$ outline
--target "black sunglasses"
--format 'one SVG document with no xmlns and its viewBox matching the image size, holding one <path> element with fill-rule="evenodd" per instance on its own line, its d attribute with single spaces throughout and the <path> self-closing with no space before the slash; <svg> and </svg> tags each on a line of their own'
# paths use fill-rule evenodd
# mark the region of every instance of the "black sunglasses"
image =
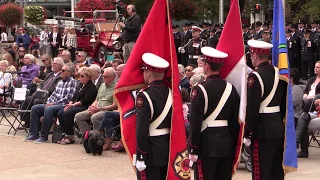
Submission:
<svg viewBox="0 0 320 180">
<path fill-rule="evenodd" d="M 66 71 L 70 72 L 71 71 L 67 70 L 62 69 L 62 72 L 66 72 Z"/>
<path fill-rule="evenodd" d="M 86 77 L 83 75 L 82 75 L 78 75 L 82 78 Z"/>
</svg>

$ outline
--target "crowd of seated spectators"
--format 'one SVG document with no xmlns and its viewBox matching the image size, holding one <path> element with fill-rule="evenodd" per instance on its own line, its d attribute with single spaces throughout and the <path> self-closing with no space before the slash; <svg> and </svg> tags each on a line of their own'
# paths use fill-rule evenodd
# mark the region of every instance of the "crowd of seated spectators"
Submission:
<svg viewBox="0 0 320 180">
<path fill-rule="evenodd" d="M 24 102 L 20 102 L 20 109 L 31 110 L 31 113 L 25 113 L 20 118 L 24 123 L 22 128 L 29 128 L 29 134 L 24 141 L 33 141 L 38 144 L 49 141 L 48 137 L 55 125 L 59 124 L 62 130 L 63 138 L 56 143 L 63 145 L 71 144 L 75 143 L 74 128 L 77 127 L 83 136 L 86 131 L 97 130 L 106 137 L 103 150 L 111 150 L 118 151 L 123 150 L 123 145 L 121 139 L 116 145 L 112 146 L 114 128 L 118 127 L 120 123 L 120 115 L 113 97 L 114 89 L 125 67 L 122 59 L 115 59 L 111 62 L 107 61 L 102 67 L 91 62 L 88 57 L 87 53 L 83 51 L 76 51 L 76 45 L 71 45 L 73 40 L 69 38 L 65 45 L 69 44 L 69 49 L 63 49 L 57 48 L 57 52 L 55 57 L 51 57 L 51 55 L 43 53 L 39 59 L 31 54 L 40 54 L 36 51 L 28 55 L 26 47 L 16 42 L 8 49 L 6 54 L 3 54 L 0 64 L 0 95 L 12 86 L 19 87 L 26 87 L 28 90 L 28 95 Z M 309 144 L 308 125 L 311 119 L 309 113 L 315 111 L 320 104 L 320 84 L 320 61 L 315 64 L 315 77 L 311 78 L 303 90 L 299 85 L 300 75 L 298 69 L 291 69 L 290 76 L 292 87 L 294 110 L 294 117 L 297 134 L 297 140 L 298 148 L 302 148 L 297 157 L 309 157 L 308 148 Z M 189 121 L 190 95 L 194 86 L 205 81 L 206 77 L 202 69 L 203 63 L 203 59 L 197 59 L 197 66 L 192 64 L 185 66 L 178 64 L 181 94 L 183 102 L 183 112 L 185 123 L 186 132 L 188 133 Z M 33 94 L 37 91 L 46 91 L 48 95 L 47 99 L 34 99 Z M 37 51 L 36 47 L 31 49 Z M 0 103 L 4 102 L 1 98 Z"/>
</svg>

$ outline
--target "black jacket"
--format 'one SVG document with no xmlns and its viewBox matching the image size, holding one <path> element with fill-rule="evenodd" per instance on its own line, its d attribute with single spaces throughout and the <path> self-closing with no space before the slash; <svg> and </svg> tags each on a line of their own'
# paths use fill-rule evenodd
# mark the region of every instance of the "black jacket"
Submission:
<svg viewBox="0 0 320 180">
<path fill-rule="evenodd" d="M 161 81 L 157 80 L 150 83 L 148 88 L 144 89 L 139 92 L 137 96 L 136 109 L 137 114 L 136 121 L 137 154 L 137 160 L 141 161 L 145 161 L 147 166 L 164 166 L 168 165 L 169 152 L 169 148 L 170 134 L 168 134 L 157 136 L 149 136 L 149 130 L 150 124 L 158 118 L 164 109 L 167 99 L 169 92 L 169 88 Z M 156 129 L 168 128 L 170 129 L 171 125 L 171 121 L 172 107 L 164 119 Z M 151 117 L 151 113 L 150 106 L 146 97 L 142 92 L 145 91 L 149 96 L 151 100 L 153 105 L 154 111 L 153 117 Z"/>
<path fill-rule="evenodd" d="M 40 83 L 40 89 L 45 90 L 47 90 L 49 93 L 49 97 L 52 94 L 55 89 L 55 88 L 57 84 L 61 79 L 60 73 L 56 75 L 56 76 L 53 81 L 52 84 L 49 89 L 44 89 L 44 86 L 51 76 L 54 76 L 54 72 L 50 72 L 50 73 L 46 75 L 45 79 Z"/>
<path fill-rule="evenodd" d="M 79 102 L 79 100 L 82 104 L 82 106 L 88 107 L 95 101 L 97 94 L 98 91 L 95 85 L 92 81 L 88 81 L 86 85 L 83 88 L 81 83 L 79 84 L 75 93 L 72 99 L 73 102 Z"/>
<path fill-rule="evenodd" d="M 57 33 L 56 42 L 57 44 L 55 48 L 59 48 L 62 44 L 62 38 L 61 33 Z M 49 36 L 49 40 L 51 47 L 53 47 L 51 43 L 53 42 L 53 33 L 50 33 Z"/>
<path fill-rule="evenodd" d="M 188 78 L 186 77 L 184 77 L 180 82 L 180 83 L 181 88 L 185 88 L 190 94 L 191 89 L 190 88 L 190 82 Z"/>
<path fill-rule="evenodd" d="M 284 134 L 285 132 L 283 120 L 285 116 L 286 110 L 287 87 L 287 83 L 283 80 L 280 79 L 275 93 L 272 99 L 266 107 L 271 107 L 280 106 L 280 112 L 272 113 L 259 113 L 261 103 L 265 100 L 270 93 L 272 89 L 274 82 L 275 71 L 273 66 L 268 63 L 270 62 L 262 62 L 256 69 L 256 71 L 260 76 L 264 85 L 264 91 L 263 96 L 261 90 L 261 86 L 257 77 L 254 73 L 249 74 L 248 78 L 247 91 L 247 99 L 246 122 L 245 137 L 259 140 L 272 139 L 280 139 L 284 138 Z"/>
<path fill-rule="evenodd" d="M 123 30 L 124 30 L 124 39 L 125 43 L 134 42 L 136 41 L 140 33 L 141 29 L 141 19 L 138 14 L 134 14 L 131 18 L 129 18 Z"/>
<path fill-rule="evenodd" d="M 238 114 L 239 110 L 240 98 L 236 90 L 232 85 L 231 93 L 218 116 L 217 116 L 216 120 L 228 120 L 228 126 L 222 127 L 208 127 L 201 132 L 202 123 L 205 119 L 211 115 L 218 105 L 220 101 L 221 97 L 225 90 L 227 83 L 218 75 L 212 75 L 207 77 L 206 81 L 201 84 L 204 88 L 207 93 L 208 97 L 208 104 L 207 113 L 204 112 L 205 102 L 205 97 L 202 91 L 199 86 L 195 86 L 192 91 L 192 97 L 190 114 L 191 116 L 190 120 L 189 143 L 189 153 L 198 155 L 202 158 L 213 157 L 221 157 L 234 156 L 240 128 L 238 121 Z"/>
</svg>

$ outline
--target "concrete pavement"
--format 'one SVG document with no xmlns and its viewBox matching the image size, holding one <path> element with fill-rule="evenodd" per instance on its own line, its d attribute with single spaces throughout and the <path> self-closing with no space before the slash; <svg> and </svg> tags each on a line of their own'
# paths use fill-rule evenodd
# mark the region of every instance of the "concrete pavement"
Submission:
<svg viewBox="0 0 320 180">
<path fill-rule="evenodd" d="M 77 139 L 76 144 L 68 145 L 61 145 L 49 143 L 39 144 L 35 144 L 32 142 L 25 142 L 21 140 L 27 135 L 24 131 L 19 131 L 16 136 L 6 134 L 10 127 L 1 125 L 0 126 L 0 180 L 41 180 L 45 179 L 50 180 L 62 179 L 75 180 L 100 179 L 103 180 L 132 180 L 136 179 L 133 171 L 127 156 L 125 153 L 117 153 L 109 151 L 103 152 L 102 156 L 94 156 L 85 153 L 83 148 Z M 310 147 L 310 157 L 307 159 L 299 159 L 299 168 L 297 172 L 288 174 L 286 178 L 288 180 L 313 180 L 320 179 L 320 148 Z M 249 180 L 251 176 L 249 172 L 244 168 L 244 164 L 240 164 L 238 171 L 233 179 L 236 180 Z M 4 120 L 0 124 L 7 124 Z"/>
</svg>

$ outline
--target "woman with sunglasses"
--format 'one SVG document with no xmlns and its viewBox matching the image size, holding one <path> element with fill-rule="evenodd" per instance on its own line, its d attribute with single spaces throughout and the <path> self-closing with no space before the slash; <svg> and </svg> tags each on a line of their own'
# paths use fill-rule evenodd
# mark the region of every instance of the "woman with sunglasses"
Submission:
<svg viewBox="0 0 320 180">
<path fill-rule="evenodd" d="M 37 88 L 40 84 L 44 80 L 47 75 L 48 74 L 52 72 L 51 68 L 52 62 L 52 60 L 50 56 L 51 55 L 45 54 L 41 56 L 41 61 L 43 65 L 39 67 L 41 68 L 40 69 L 39 76 L 35 77 L 32 82 L 33 83 L 28 84 L 27 87 L 29 90 L 31 95 L 32 94 L 37 90 Z"/>
<path fill-rule="evenodd" d="M 42 79 L 43 81 L 46 76 L 48 74 L 53 71 L 51 70 L 52 66 L 52 60 L 50 55 L 49 54 L 45 54 L 41 56 L 41 61 L 43 65 L 44 66 L 40 66 L 40 73 L 38 77 L 37 83 L 40 83 Z"/>
<path fill-rule="evenodd" d="M 98 91 L 95 85 L 92 81 L 92 74 L 91 70 L 87 67 L 83 67 L 79 69 L 79 79 L 80 83 L 71 101 L 66 105 L 64 109 L 60 110 L 57 115 L 57 116 L 59 120 L 61 128 L 62 126 L 62 131 L 65 136 L 62 140 L 57 142 L 58 144 L 62 144 L 64 145 L 68 144 L 72 144 L 75 142 L 74 133 L 73 126 L 74 128 L 74 116 L 79 112 L 87 110 L 90 105 L 95 101 L 97 94 Z"/>
<path fill-rule="evenodd" d="M 19 71 L 24 64 L 24 56 L 26 55 L 26 51 L 24 47 L 19 47 L 18 52 L 18 54 L 15 64 L 16 69 Z"/>
</svg>

